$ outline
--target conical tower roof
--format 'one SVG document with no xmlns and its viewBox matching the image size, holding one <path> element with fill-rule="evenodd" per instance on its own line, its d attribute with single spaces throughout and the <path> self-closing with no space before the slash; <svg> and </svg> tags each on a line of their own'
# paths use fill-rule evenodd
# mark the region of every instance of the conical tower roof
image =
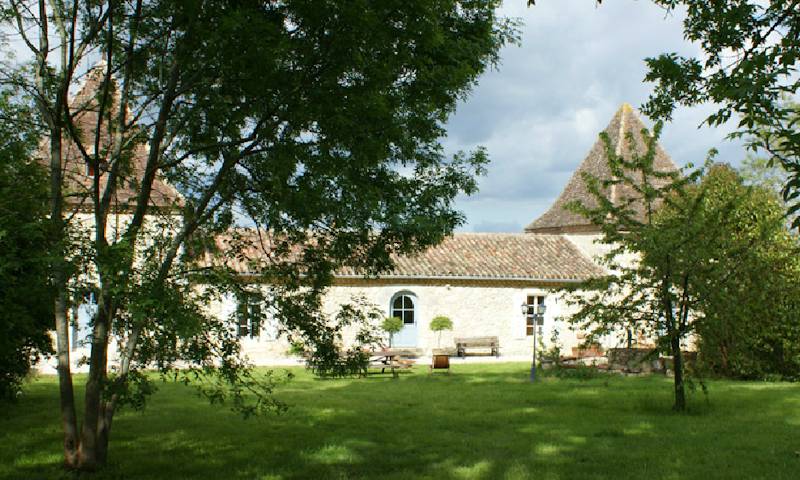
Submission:
<svg viewBox="0 0 800 480">
<path fill-rule="evenodd" d="M 613 176 L 609 167 L 605 143 L 599 138 L 581 164 L 575 171 L 564 189 L 549 210 L 528 225 L 524 230 L 529 233 L 574 233 L 599 231 L 598 227 L 590 223 L 585 217 L 566 208 L 568 204 L 577 201 L 589 207 L 597 206 L 596 200 L 586 187 L 583 176 L 585 172 L 601 180 L 610 180 Z M 645 137 L 641 133 L 646 127 L 634 109 L 626 102 L 618 110 L 604 131 L 608 135 L 612 148 L 626 160 L 630 160 L 634 151 L 643 155 L 646 151 Z M 656 171 L 678 171 L 677 167 L 658 144 L 654 164 Z M 606 193 L 609 199 L 616 203 L 625 198 L 633 198 L 634 190 L 621 186 L 616 186 L 609 189 Z M 630 133 L 634 139 L 633 146 L 628 139 Z"/>
<path fill-rule="evenodd" d="M 95 137 L 100 127 L 99 144 L 101 154 L 98 159 L 101 163 L 99 183 L 101 191 L 106 190 L 109 177 L 107 162 L 111 161 L 110 157 L 114 140 L 112 129 L 108 126 L 112 119 L 116 120 L 120 101 L 116 80 L 112 76 L 109 103 L 109 113 L 103 115 L 104 122 L 99 122 L 101 97 L 105 79 L 106 63 L 102 60 L 86 73 L 83 83 L 69 102 L 74 122 L 83 143 L 89 154 L 94 154 Z M 62 146 L 63 162 L 62 169 L 66 204 L 79 209 L 89 209 L 94 173 L 90 171 L 76 141 L 65 136 Z M 129 168 L 119 168 L 113 199 L 114 208 L 132 208 L 136 203 L 139 193 L 138 186 L 146 169 L 148 154 L 148 146 L 142 142 L 132 146 Z M 184 205 L 183 197 L 159 172 L 153 182 L 150 197 L 151 206 L 158 208 L 172 208 Z M 38 159 L 49 168 L 49 139 L 45 136 L 40 141 Z"/>
</svg>

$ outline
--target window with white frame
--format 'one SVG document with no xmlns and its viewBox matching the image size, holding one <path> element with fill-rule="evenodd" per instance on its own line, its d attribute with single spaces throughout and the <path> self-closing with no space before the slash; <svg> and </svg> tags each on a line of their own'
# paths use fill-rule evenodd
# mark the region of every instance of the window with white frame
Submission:
<svg viewBox="0 0 800 480">
<path fill-rule="evenodd" d="M 526 336 L 533 336 L 536 325 L 541 326 L 541 322 L 537 322 L 538 317 L 534 315 L 539 308 L 545 304 L 545 296 L 537 295 L 528 295 L 526 298 L 526 303 L 528 306 L 528 311 L 525 317 L 526 325 Z M 534 305 L 538 306 L 540 307 L 534 307 Z"/>
<path fill-rule="evenodd" d="M 262 307 L 263 301 L 263 297 L 257 293 L 251 292 L 242 292 L 237 295 L 237 308 L 236 312 L 237 328 L 237 335 L 241 337 L 259 338 L 260 334 L 261 326 L 263 318 L 263 311 Z"/>
<path fill-rule="evenodd" d="M 257 338 L 261 340 L 274 341 L 279 337 L 280 331 L 274 305 L 270 300 L 271 297 L 269 293 L 265 294 L 258 292 L 245 291 L 237 294 L 236 313 L 237 336 L 242 337 Z"/>
</svg>

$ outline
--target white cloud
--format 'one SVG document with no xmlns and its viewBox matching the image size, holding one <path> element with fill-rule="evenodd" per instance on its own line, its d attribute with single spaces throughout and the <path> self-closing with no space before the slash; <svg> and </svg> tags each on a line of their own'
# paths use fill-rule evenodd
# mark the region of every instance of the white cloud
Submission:
<svg viewBox="0 0 800 480">
<path fill-rule="evenodd" d="M 458 205 L 467 215 L 468 223 L 463 230 L 502 230 L 525 225 L 549 207 L 620 105 L 625 102 L 638 106 L 646 100 L 652 86 L 642 83 L 646 70 L 644 58 L 666 52 L 696 55 L 699 48 L 683 40 L 681 14 L 669 15 L 649 1 L 618 0 L 597 6 L 591 0 L 540 0 L 535 7 L 527 8 L 525 0 L 515 0 L 505 3 L 502 14 L 523 19 L 522 46 L 507 46 L 501 53 L 502 63 L 498 71 L 487 72 L 471 96 L 463 103 L 449 123 L 445 146 L 448 151 L 486 146 L 492 161 L 488 175 L 480 180 L 481 192 L 474 197 L 460 200 Z M 714 108 L 678 109 L 672 123 L 665 126 L 661 143 L 678 165 L 702 163 L 709 148 L 716 147 L 722 152 L 718 160 L 738 163 L 745 155 L 740 143 L 725 142 L 724 137 L 731 129 L 696 128 Z"/>
</svg>

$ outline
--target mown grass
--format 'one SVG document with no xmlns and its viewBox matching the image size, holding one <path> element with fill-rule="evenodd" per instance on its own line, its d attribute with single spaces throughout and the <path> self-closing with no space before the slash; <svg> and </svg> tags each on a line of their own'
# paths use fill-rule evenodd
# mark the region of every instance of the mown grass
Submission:
<svg viewBox="0 0 800 480">
<path fill-rule="evenodd" d="M 387 375 L 363 379 L 319 380 L 296 368 L 297 378 L 277 390 L 280 398 L 292 406 L 287 414 L 245 420 L 223 407 L 211 406 L 182 385 L 163 384 L 144 412 L 122 411 L 115 420 L 109 466 L 95 478 L 310 479 L 345 478 L 396 479 L 504 479 L 645 478 L 649 479 L 714 478 L 800 478 L 800 385 L 712 381 L 708 399 L 699 392 L 692 396 L 689 414 L 671 412 L 671 382 L 663 377 L 626 378 L 613 376 L 589 380 L 546 379 L 529 385 L 526 364 L 456 365 L 452 375 L 430 375 L 420 367 L 396 380 Z M 19 404 L 5 407 L 0 419 L 0 478 L 71 478 L 60 469 L 60 439 L 55 378 L 44 377 L 29 385 Z"/>
</svg>

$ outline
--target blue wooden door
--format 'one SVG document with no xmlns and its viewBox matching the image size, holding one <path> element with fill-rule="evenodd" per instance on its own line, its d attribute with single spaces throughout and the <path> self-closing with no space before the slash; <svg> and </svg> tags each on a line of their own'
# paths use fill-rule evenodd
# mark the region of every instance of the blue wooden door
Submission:
<svg viewBox="0 0 800 480">
<path fill-rule="evenodd" d="M 394 335 L 392 346 L 403 347 L 415 347 L 417 343 L 417 328 L 416 299 L 414 295 L 410 293 L 399 293 L 393 297 L 390 310 L 391 316 L 399 318 L 403 321 L 403 327 L 400 332 Z"/>
</svg>

